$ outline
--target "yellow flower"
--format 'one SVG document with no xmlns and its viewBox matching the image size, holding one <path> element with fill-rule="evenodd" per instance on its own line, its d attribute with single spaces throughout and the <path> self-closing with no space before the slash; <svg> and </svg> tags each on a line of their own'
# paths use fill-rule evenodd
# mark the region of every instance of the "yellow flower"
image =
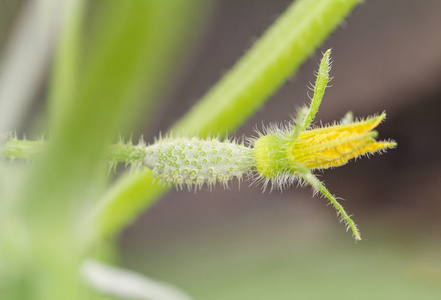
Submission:
<svg viewBox="0 0 441 300">
<path fill-rule="evenodd" d="M 393 142 L 376 142 L 377 131 L 371 131 L 387 116 L 383 114 L 379 116 L 369 118 L 365 120 L 348 124 L 334 125 L 305 131 L 301 132 L 295 142 L 289 150 L 289 156 L 292 162 L 301 164 L 310 170 L 317 169 L 323 169 L 340 166 L 346 164 L 348 160 L 389 148 L 393 148 L 396 144 Z"/>
<path fill-rule="evenodd" d="M 338 124 L 301 131 L 293 137 L 292 133 L 298 125 L 293 125 L 283 129 L 274 126 L 268 129 L 266 135 L 261 135 L 254 143 L 254 155 L 256 168 L 260 176 L 273 182 L 273 187 L 280 188 L 286 183 L 290 183 L 295 180 L 292 176 L 296 177 L 312 170 L 341 166 L 345 164 L 351 159 L 396 147 L 395 141 L 376 141 L 377 132 L 372 130 L 387 116 L 383 113 L 379 116 L 370 117 L 365 120 L 342 124 Z M 282 178 L 290 182 L 285 182 Z"/>
<path fill-rule="evenodd" d="M 376 141 L 377 132 L 372 130 L 386 117 L 384 113 L 378 116 L 370 117 L 365 120 L 353 122 L 351 113 L 345 117 L 345 122 L 320 128 L 310 128 L 311 124 L 317 112 L 329 80 L 330 64 L 329 60 L 330 50 L 326 51 L 320 64 L 313 96 L 310 107 L 300 110 L 296 119 L 282 128 L 276 125 L 270 126 L 253 141 L 255 168 L 258 174 L 257 181 L 262 181 L 265 188 L 271 182 L 271 188 L 282 188 L 297 181 L 308 184 L 328 199 L 346 224 L 348 229 L 351 229 L 356 240 L 361 239 L 357 226 L 341 205 L 336 198 L 312 172 L 314 170 L 340 166 L 345 164 L 351 159 L 396 147 L 396 143 L 392 141 Z"/>
<path fill-rule="evenodd" d="M 370 117 L 365 120 L 339 124 L 313 129 L 306 129 L 309 125 L 304 122 L 310 110 L 301 110 L 295 124 L 290 124 L 285 129 L 274 126 L 267 129 L 265 135 L 261 134 L 259 138 L 254 141 L 254 154 L 256 170 L 259 175 L 258 180 L 262 180 L 265 188 L 271 182 L 271 188 L 282 188 L 298 180 L 308 183 L 315 189 L 328 198 L 347 225 L 352 231 L 357 241 L 361 239 L 356 225 L 337 200 L 316 177 L 311 171 L 317 169 L 323 169 L 345 165 L 350 159 L 396 147 L 396 143 L 392 141 L 376 141 L 377 132 L 372 130 L 386 117 L 384 113 L 379 116 Z"/>
</svg>

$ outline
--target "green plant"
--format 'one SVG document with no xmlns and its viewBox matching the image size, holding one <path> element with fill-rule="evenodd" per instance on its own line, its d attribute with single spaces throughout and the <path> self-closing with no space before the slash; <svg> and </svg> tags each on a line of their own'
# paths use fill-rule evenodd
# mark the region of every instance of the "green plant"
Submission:
<svg viewBox="0 0 441 300">
<path fill-rule="evenodd" d="M 158 139 L 153 145 L 147 146 L 141 139 L 138 145 L 120 143 L 110 148 L 108 158 L 113 166 L 121 162 L 132 165 L 135 169 L 145 166 L 153 170 L 153 176 L 159 179 L 161 183 L 176 186 L 182 190 L 184 184 L 189 188 L 201 188 L 205 183 L 210 187 L 217 182 L 227 185 L 234 177 L 241 179 L 244 174 L 256 172 L 254 181 L 263 182 L 264 190 L 271 181 L 271 189 L 281 189 L 297 181 L 305 181 L 329 200 L 343 220 L 352 231 L 356 240 L 361 240 L 360 234 L 354 222 L 334 197 L 311 171 L 340 166 L 346 164 L 350 159 L 396 147 L 396 142 L 375 142 L 376 132 L 372 130 L 385 118 L 385 114 L 354 122 L 352 114 L 348 113 L 341 124 L 327 125 L 320 128 L 311 129 L 311 124 L 317 112 L 329 80 L 329 70 L 330 50 L 327 50 L 322 59 L 310 107 L 301 109 L 293 123 L 289 123 L 281 127 L 276 123 L 260 132 L 258 137 L 249 139 L 248 146 L 233 140 L 221 140 L 210 137 L 206 138 L 170 136 Z M 0 150 L 1 157 L 32 159 L 43 146 L 42 142 L 20 141 L 9 134 L 4 137 L 4 145 Z"/>
<path fill-rule="evenodd" d="M 106 165 L 108 146 L 119 132 L 123 134 L 134 127 L 142 112 L 152 111 L 154 104 L 152 100 L 148 103 L 143 99 L 158 99 L 179 53 L 175 51 L 182 42 L 179 38 L 189 31 L 188 20 L 197 20 L 204 6 L 205 1 L 114 1 L 99 3 L 101 13 L 90 37 L 91 44 L 84 43 L 79 34 L 83 23 L 85 4 L 80 0 L 72 10 L 67 10 L 54 68 L 47 105 L 47 131 L 51 136 L 51 141 L 31 166 L 0 164 L 1 187 L 5 195 L 1 201 L 0 287 L 8 299 L 82 299 L 95 296 L 94 292 L 87 289 L 78 276 L 78 270 L 85 258 L 96 256 L 110 247 L 108 241 L 166 191 L 165 187 L 153 183 L 153 173 L 148 170 L 125 174 L 110 186 Z M 298 67 L 344 18 L 359 1 L 315 0 L 301 0 L 294 3 L 214 88 L 178 122 L 173 127 L 174 131 L 187 132 L 190 136 L 198 132 L 201 139 L 207 137 L 209 132 L 217 133 L 230 132 L 245 121 Z M 307 128 L 319 105 L 313 104 L 301 127 L 293 127 L 297 134 Z M 3 149 L 12 146 L 17 140 L 6 138 Z M 271 175 L 264 170 L 260 174 L 271 180 Z M 85 64 L 79 64 L 82 53 L 88 53 L 82 60 Z M 311 182 L 322 192 L 320 183 Z M 22 148 L 25 152 L 28 144 L 22 142 Z M 372 136 L 368 133 L 367 140 L 372 143 Z M 313 179 L 305 173 L 307 181 Z"/>
<path fill-rule="evenodd" d="M 297 181 L 308 183 L 329 200 L 348 227 L 351 229 L 356 240 L 361 240 L 360 234 L 354 222 L 335 198 L 311 171 L 340 166 L 346 164 L 350 159 L 396 147 L 396 142 L 375 142 L 376 132 L 372 130 L 385 118 L 386 114 L 354 122 L 352 114 L 348 113 L 342 123 L 313 129 L 311 124 L 317 112 L 329 80 L 330 58 L 330 50 L 327 50 L 322 59 L 310 107 L 301 109 L 295 121 L 282 126 L 274 124 L 263 130 L 257 138 L 249 139 L 249 146 L 228 140 L 221 142 L 213 137 L 202 140 L 197 137 L 176 137 L 172 136 L 160 139 L 150 146 L 146 147 L 142 144 L 136 150 L 143 150 L 139 154 L 123 145 L 115 148 L 120 150 L 113 158 L 114 162 L 121 161 L 137 165 L 143 164 L 153 170 L 153 175 L 166 184 L 173 184 L 182 189 L 182 185 L 201 187 L 205 182 L 210 187 L 217 182 L 227 185 L 228 181 L 235 177 L 240 180 L 244 173 L 251 173 L 256 170 L 254 181 L 263 182 L 264 190 L 271 181 L 271 188 L 281 189 Z"/>
</svg>

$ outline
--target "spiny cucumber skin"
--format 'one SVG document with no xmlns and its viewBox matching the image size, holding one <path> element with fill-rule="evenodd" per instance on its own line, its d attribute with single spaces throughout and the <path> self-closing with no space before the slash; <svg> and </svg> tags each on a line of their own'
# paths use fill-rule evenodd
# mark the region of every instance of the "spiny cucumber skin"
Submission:
<svg viewBox="0 0 441 300">
<path fill-rule="evenodd" d="M 145 165 L 153 170 L 153 175 L 165 183 L 173 184 L 182 187 L 182 185 L 193 186 L 191 185 L 202 186 L 205 182 L 210 186 L 218 182 L 225 184 L 234 177 L 241 178 L 243 174 L 249 172 L 254 166 L 253 150 L 247 147 L 228 140 L 222 142 L 217 139 L 211 139 L 203 140 L 195 137 L 191 138 L 183 137 L 178 138 L 164 138 L 151 145 L 146 148 L 146 155 L 143 161 Z"/>
</svg>

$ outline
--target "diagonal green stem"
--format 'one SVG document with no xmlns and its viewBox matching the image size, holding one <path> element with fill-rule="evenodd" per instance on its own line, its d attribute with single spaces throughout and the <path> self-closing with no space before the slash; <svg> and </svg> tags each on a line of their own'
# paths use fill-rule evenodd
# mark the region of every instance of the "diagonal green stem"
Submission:
<svg viewBox="0 0 441 300">
<path fill-rule="evenodd" d="M 239 126 L 261 106 L 297 69 L 347 15 L 360 0 L 300 0 L 294 2 L 265 33 L 228 73 L 175 125 L 172 129 L 193 133 L 198 132 L 204 136 L 210 132 L 230 132 Z"/>
</svg>

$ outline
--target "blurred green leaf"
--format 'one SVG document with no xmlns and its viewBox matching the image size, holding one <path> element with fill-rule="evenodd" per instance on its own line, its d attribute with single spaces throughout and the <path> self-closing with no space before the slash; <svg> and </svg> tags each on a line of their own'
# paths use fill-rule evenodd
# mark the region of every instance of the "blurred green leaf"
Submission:
<svg viewBox="0 0 441 300">
<path fill-rule="evenodd" d="M 26 179 L 19 199 L 22 203 L 27 225 L 30 249 L 33 259 L 31 274 L 35 277 L 35 299 L 83 299 L 85 293 L 75 271 L 84 253 L 82 242 L 85 234 L 79 224 L 92 203 L 98 198 L 108 176 L 104 160 L 108 143 L 121 132 L 138 123 L 150 100 L 160 96 L 182 51 L 182 45 L 199 11 L 200 0 L 190 1 L 133 0 L 129 1 L 100 1 L 97 10 L 100 22 L 91 34 L 92 42 L 86 53 L 79 57 L 78 52 L 82 47 L 78 43 L 82 41 L 74 36 L 79 32 L 67 26 L 64 33 L 71 35 L 63 39 L 55 70 L 59 78 L 54 78 L 53 83 L 60 86 L 53 87 L 51 106 L 48 111 L 50 123 L 47 131 L 51 134 L 51 142 Z M 73 17 L 73 26 L 79 26 Z M 72 9 L 72 14 L 79 13 Z"/>
<path fill-rule="evenodd" d="M 47 106 L 50 126 L 55 128 L 63 121 L 59 119 L 62 116 L 64 107 L 67 103 L 71 103 L 74 99 L 74 95 L 78 84 L 79 76 L 79 68 L 82 42 L 81 35 L 84 23 L 85 5 L 85 0 L 78 0 L 76 1 L 68 1 L 68 8 L 69 12 L 63 20 L 60 39 L 54 62 L 54 66 L 52 70 L 52 74 L 50 88 L 51 88 Z"/>
</svg>

